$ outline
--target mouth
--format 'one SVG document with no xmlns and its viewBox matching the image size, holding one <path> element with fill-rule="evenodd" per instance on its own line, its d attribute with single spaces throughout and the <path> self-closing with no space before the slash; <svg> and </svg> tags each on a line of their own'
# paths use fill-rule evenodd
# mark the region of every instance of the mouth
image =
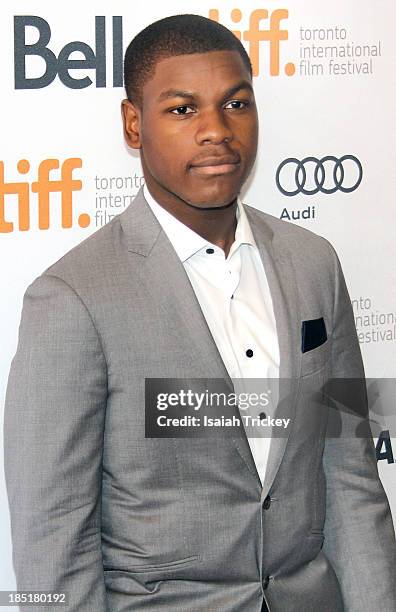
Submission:
<svg viewBox="0 0 396 612">
<path fill-rule="evenodd" d="M 190 171 L 200 176 L 208 176 L 232 174 L 239 168 L 240 162 L 239 156 L 223 156 L 219 157 L 212 157 L 190 164 Z"/>
</svg>

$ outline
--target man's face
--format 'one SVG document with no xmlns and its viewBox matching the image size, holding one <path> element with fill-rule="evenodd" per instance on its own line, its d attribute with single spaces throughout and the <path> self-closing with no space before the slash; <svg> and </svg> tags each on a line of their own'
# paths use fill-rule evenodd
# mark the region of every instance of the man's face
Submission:
<svg viewBox="0 0 396 612">
<path fill-rule="evenodd" d="M 146 183 L 154 198 L 167 208 L 175 210 L 186 203 L 196 208 L 214 208 L 227 205 L 234 201 L 251 170 L 256 156 L 258 133 L 258 120 L 250 74 L 237 51 L 216 51 L 205 53 L 176 56 L 158 61 L 153 77 L 143 86 L 142 108 L 138 108 L 125 100 L 123 104 L 124 128 L 128 144 L 134 148 L 139 148 Z"/>
</svg>

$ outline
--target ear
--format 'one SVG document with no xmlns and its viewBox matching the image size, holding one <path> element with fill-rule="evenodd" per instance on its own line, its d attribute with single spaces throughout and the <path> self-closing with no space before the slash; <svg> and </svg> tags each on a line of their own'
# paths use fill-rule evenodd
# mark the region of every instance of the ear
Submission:
<svg viewBox="0 0 396 612">
<path fill-rule="evenodd" d="M 131 102 L 127 99 L 124 99 L 121 104 L 121 109 L 123 120 L 124 136 L 127 143 L 131 148 L 140 149 L 142 145 L 141 144 L 140 132 L 141 116 L 139 109 Z"/>
</svg>

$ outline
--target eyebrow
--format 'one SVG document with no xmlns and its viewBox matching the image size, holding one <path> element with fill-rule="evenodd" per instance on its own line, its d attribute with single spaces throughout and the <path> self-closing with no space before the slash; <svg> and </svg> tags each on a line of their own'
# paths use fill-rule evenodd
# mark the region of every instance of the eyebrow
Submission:
<svg viewBox="0 0 396 612">
<path fill-rule="evenodd" d="M 191 100 L 196 100 L 197 95 L 191 92 L 177 89 L 170 89 L 161 93 L 157 100 L 160 102 L 166 100 L 170 98 L 178 97 Z M 234 86 L 225 91 L 223 95 L 224 99 L 226 99 L 232 96 L 239 91 L 243 89 L 246 89 L 253 93 L 253 88 L 251 83 L 247 80 L 243 80 Z"/>
</svg>

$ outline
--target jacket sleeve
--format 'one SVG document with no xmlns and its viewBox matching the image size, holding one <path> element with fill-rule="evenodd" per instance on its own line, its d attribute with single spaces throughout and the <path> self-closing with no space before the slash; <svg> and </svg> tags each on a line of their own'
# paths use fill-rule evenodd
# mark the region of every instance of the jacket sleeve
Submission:
<svg viewBox="0 0 396 612">
<path fill-rule="evenodd" d="M 101 343 L 87 308 L 73 289 L 60 278 L 46 274 L 33 281 L 27 290 L 24 299 L 17 351 L 12 363 L 7 387 L 4 424 L 5 474 L 10 511 L 14 566 L 18 590 L 39 590 L 66 594 L 68 612 L 106 612 L 106 599 L 101 550 L 101 480 L 104 425 L 107 393 L 107 371 Z M 50 609 L 35 605 L 22 608 L 33 611 Z"/>
<path fill-rule="evenodd" d="M 339 261 L 333 250 L 336 283 L 335 288 L 334 321 L 332 344 L 332 372 L 339 395 L 345 394 L 345 401 L 341 396 L 337 415 L 342 427 L 341 434 L 336 438 L 330 433 L 331 415 L 325 445 L 323 461 L 326 478 L 326 510 L 324 552 L 332 564 L 340 583 L 346 612 L 357 612 L 380 609 L 384 612 L 396 611 L 396 542 L 389 504 L 379 477 L 374 444 L 368 421 L 368 411 L 364 380 L 364 371 L 355 327 L 352 307 Z"/>
</svg>

